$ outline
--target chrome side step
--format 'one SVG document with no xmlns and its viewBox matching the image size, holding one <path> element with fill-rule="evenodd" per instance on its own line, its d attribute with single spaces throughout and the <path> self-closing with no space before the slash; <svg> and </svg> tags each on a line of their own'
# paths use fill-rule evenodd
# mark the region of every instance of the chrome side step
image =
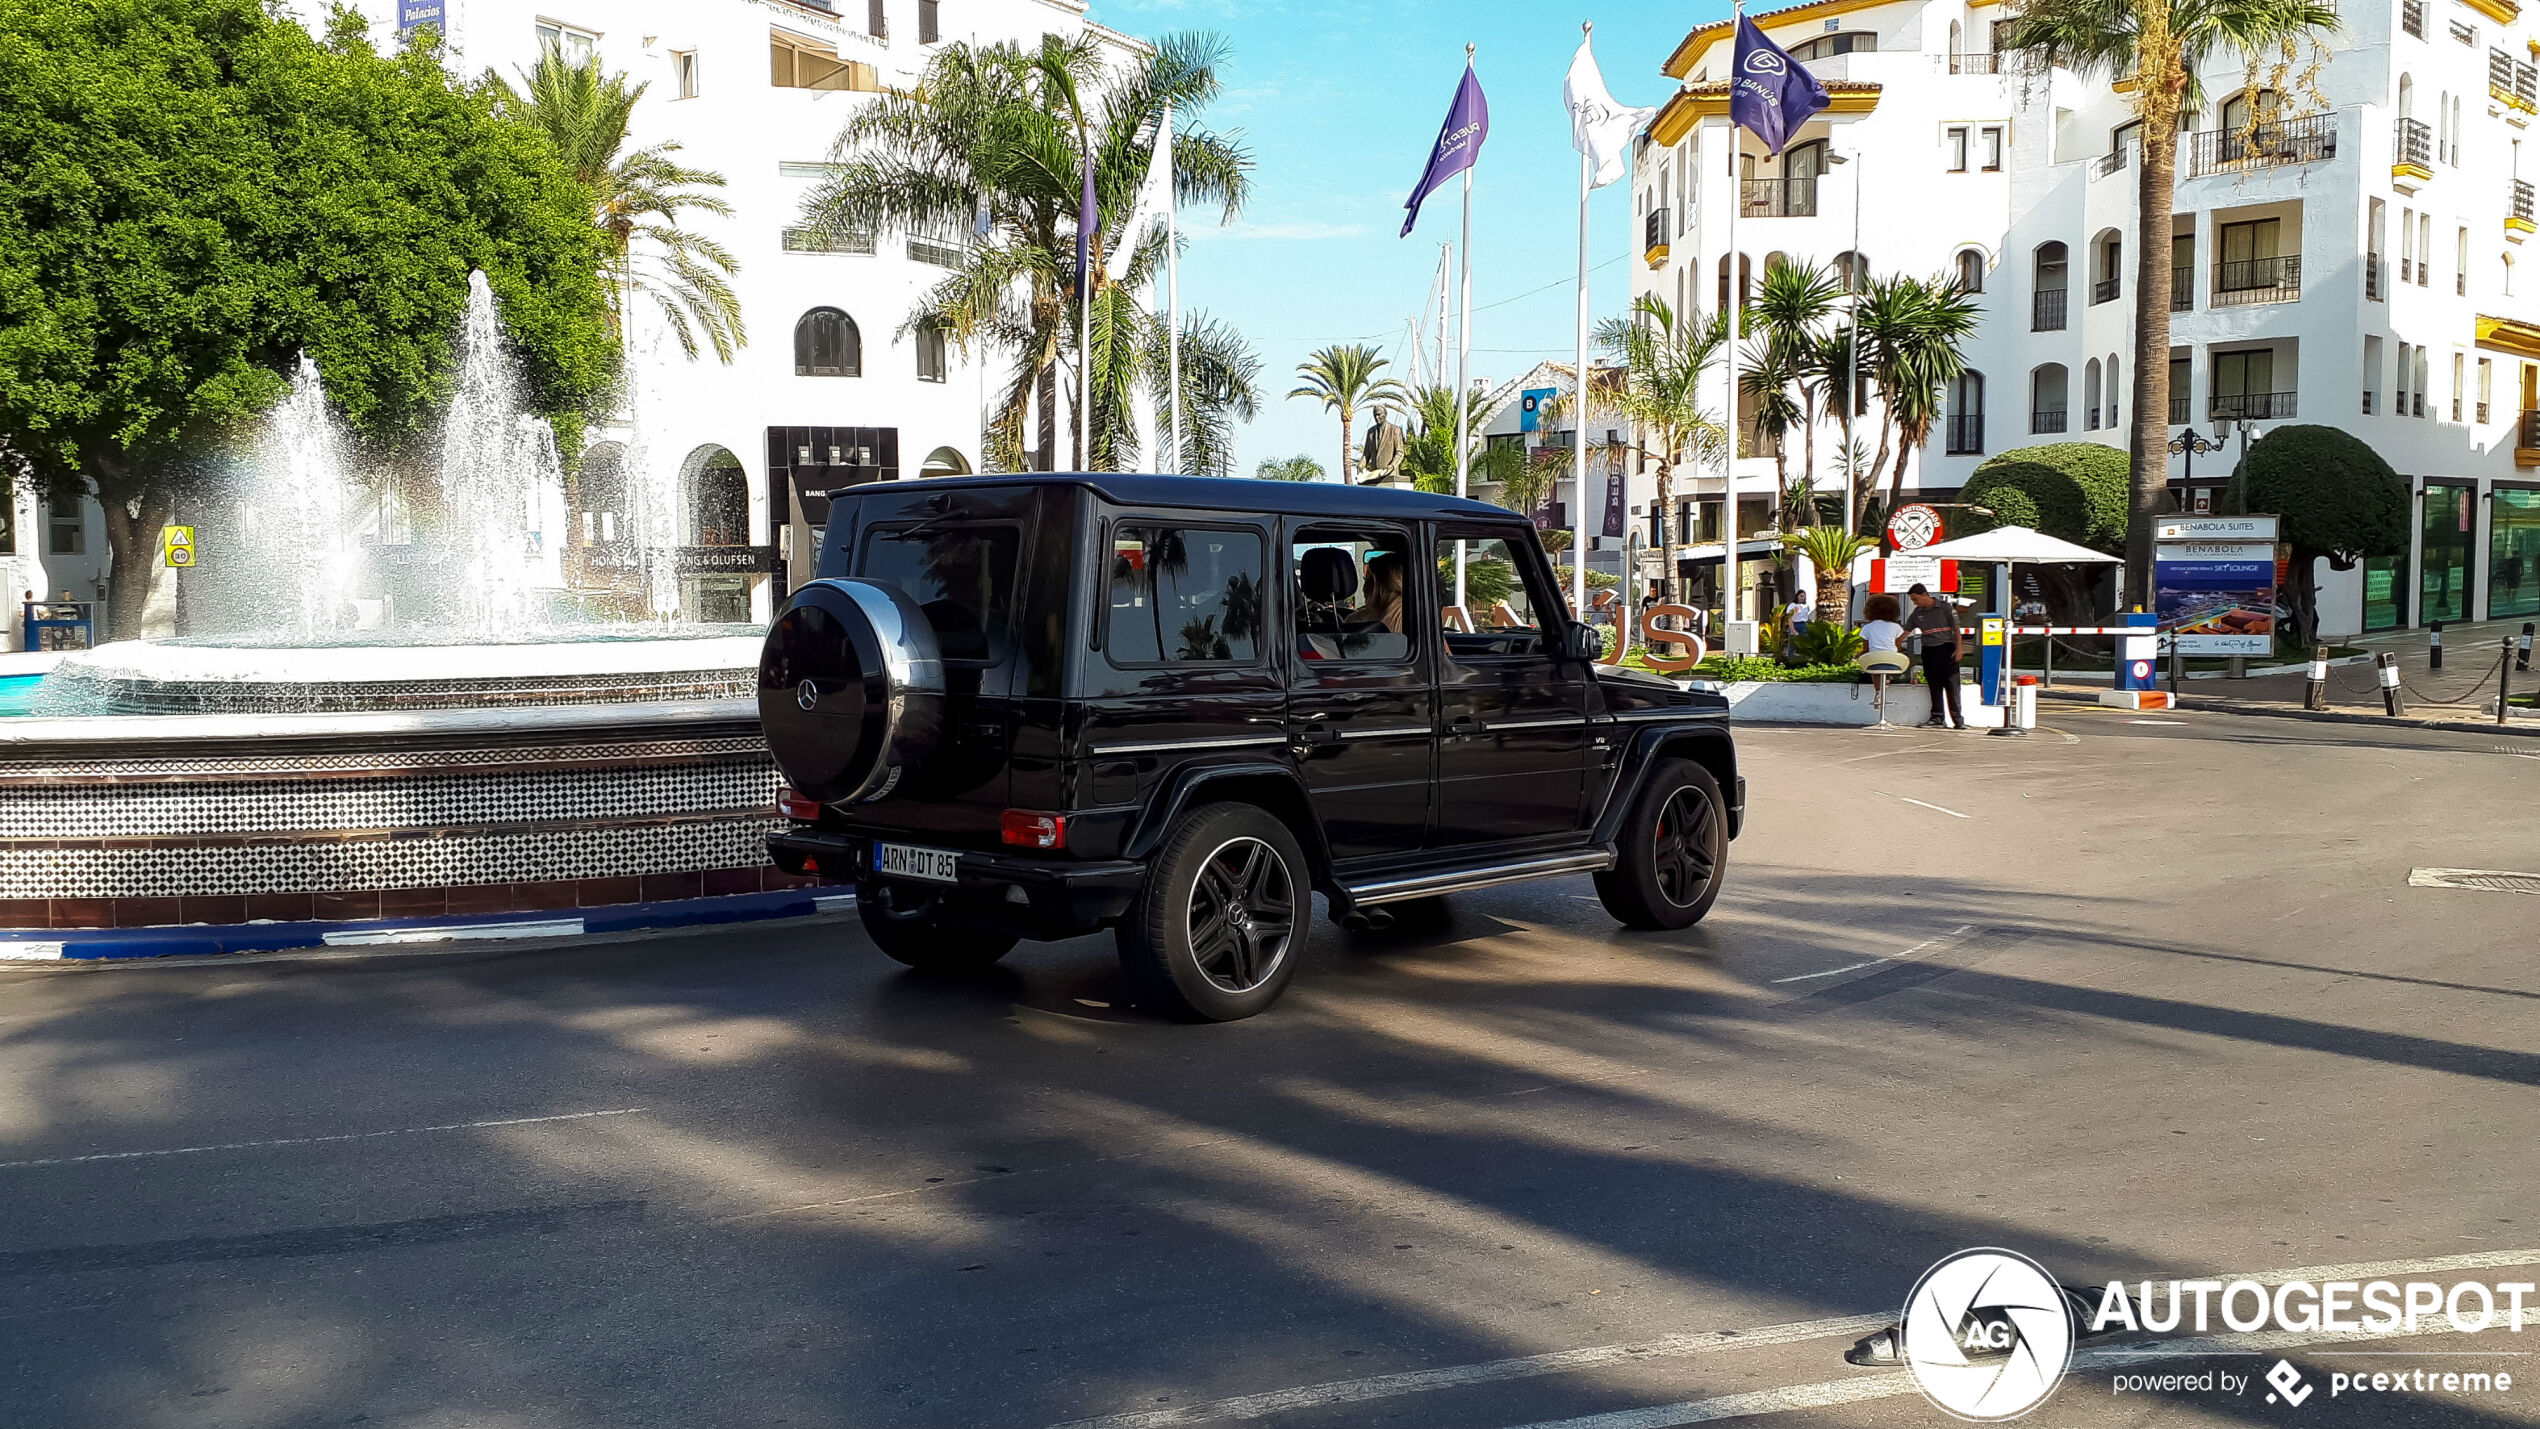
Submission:
<svg viewBox="0 0 2540 1429">
<path fill-rule="evenodd" d="M 1606 870 L 1616 863 L 1611 849 L 1590 849 L 1473 867 L 1429 872 L 1344 887 L 1352 905 L 1362 907 L 1484 888 L 1550 876 Z"/>
</svg>

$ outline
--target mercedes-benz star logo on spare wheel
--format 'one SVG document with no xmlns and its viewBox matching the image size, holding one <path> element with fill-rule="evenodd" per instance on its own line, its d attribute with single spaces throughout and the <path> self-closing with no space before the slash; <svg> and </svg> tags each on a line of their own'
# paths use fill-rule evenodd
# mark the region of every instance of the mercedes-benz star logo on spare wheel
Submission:
<svg viewBox="0 0 2540 1429">
<path fill-rule="evenodd" d="M 1902 1324 L 1902 1352 L 1917 1386 L 1936 1407 L 1962 1420 L 1989 1422 L 2018 1418 L 2044 1401 L 2054 1391 L 2070 1362 L 2073 1332 L 2064 1297 L 2050 1275 L 2034 1261 L 2008 1250 L 1984 1248 L 1962 1251 L 1939 1262 L 1912 1288 Z"/>
<path fill-rule="evenodd" d="M 1888 522 L 1888 532 L 1898 550 L 1916 550 L 1933 543 L 1942 530 L 1939 513 L 1931 507 L 1917 504 L 1901 507 Z"/>
</svg>

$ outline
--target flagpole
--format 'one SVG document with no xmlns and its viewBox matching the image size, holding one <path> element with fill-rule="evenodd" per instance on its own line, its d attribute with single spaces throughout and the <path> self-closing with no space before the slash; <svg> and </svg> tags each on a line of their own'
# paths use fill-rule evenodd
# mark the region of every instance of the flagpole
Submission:
<svg viewBox="0 0 2540 1429">
<path fill-rule="evenodd" d="M 1460 241 L 1458 245 L 1460 289 L 1456 373 L 1456 494 L 1459 499 L 1467 497 L 1469 478 L 1469 379 L 1471 300 L 1472 165 L 1467 162 L 1462 172 L 1462 215 Z M 1459 539 L 1456 544 L 1455 606 L 1468 612 L 1465 543 Z M 1476 46 L 1470 42 L 1466 45 L 1468 74 L 1472 71 Z"/>
<path fill-rule="evenodd" d="M 1441 256 L 1434 287 L 1436 312 L 1438 321 L 1434 342 L 1435 360 L 1434 364 L 1435 380 L 1442 383 L 1447 379 L 1447 346 L 1451 315 L 1451 276 L 1453 269 L 1454 243 L 1441 243 Z"/>
<path fill-rule="evenodd" d="M 1091 232 L 1080 232 L 1079 250 L 1084 256 L 1077 275 L 1080 291 L 1080 385 L 1077 420 L 1077 471 L 1087 471 L 1091 465 L 1091 430 L 1090 303 L 1092 284 L 1091 274 L 1093 250 Z M 1079 120 L 1080 144 L 1083 148 L 1084 184 L 1090 190 L 1092 161 L 1088 134 Z M 1080 231 L 1084 227 L 1080 207 Z"/>
<path fill-rule="evenodd" d="M 1735 466 L 1742 426 L 1739 413 L 1744 265 L 1738 247 L 1738 222 L 1743 203 L 1740 128 L 1733 116 L 1727 128 L 1728 193 L 1727 253 L 1725 257 L 1725 304 L 1729 310 L 1728 341 L 1728 385 L 1724 471 L 1724 570 L 1729 584 L 1724 599 L 1725 619 L 1731 623 L 1745 619 Z M 1738 27 L 1743 18 L 1743 0 L 1734 0 L 1732 24 L 1732 56 Z"/>
<path fill-rule="evenodd" d="M 1179 365 L 1177 194 L 1173 174 L 1168 172 L 1165 209 L 1166 231 L 1168 334 L 1168 396 L 1170 447 L 1173 471 L 1181 472 L 1186 465 L 1182 444 L 1182 376 Z M 1172 107 L 1169 98 L 1164 104 L 1157 142 L 1170 144 L 1172 131 Z"/>
<path fill-rule="evenodd" d="M 1590 316 L 1589 259 L 1590 243 L 1590 198 L 1594 164 L 1587 144 L 1580 145 L 1579 230 L 1576 312 L 1576 393 L 1573 415 L 1574 436 L 1573 581 L 1573 618 L 1585 622 L 1588 613 L 1586 572 L 1587 532 L 1586 502 L 1589 368 L 1588 351 Z M 1592 22 L 1583 22 L 1583 43 L 1592 40 Z"/>
</svg>

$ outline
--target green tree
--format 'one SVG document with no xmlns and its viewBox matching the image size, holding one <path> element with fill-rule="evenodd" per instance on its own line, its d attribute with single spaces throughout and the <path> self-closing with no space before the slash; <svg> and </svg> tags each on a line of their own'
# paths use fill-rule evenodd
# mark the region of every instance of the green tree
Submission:
<svg viewBox="0 0 2540 1429">
<path fill-rule="evenodd" d="M 2068 442 L 2013 449 L 1990 457 L 1977 468 L 1957 499 L 1992 510 L 1991 519 L 1969 511 L 1962 518 L 1967 535 L 2005 525 L 2021 526 L 2114 555 L 2123 551 L 2128 519 L 2130 466 L 2124 451 L 2098 443 Z"/>
<path fill-rule="evenodd" d="M 1359 409 L 1370 404 L 1406 402 L 1407 395 L 1399 381 L 1381 374 L 1388 362 L 1374 347 L 1362 344 L 1328 346 L 1314 351 L 1296 369 L 1300 384 L 1286 395 L 1292 400 L 1302 398 L 1320 401 L 1325 410 L 1338 413 L 1341 439 L 1341 480 L 1354 481 L 1354 422 Z"/>
<path fill-rule="evenodd" d="M 2282 539 L 2291 547 L 2292 590 L 2288 594 L 2298 643 L 2305 648 L 2316 641 L 2318 628 L 2315 561 L 2325 558 L 2335 570 L 2352 570 L 2361 560 L 2405 554 L 2409 543 L 2408 518 L 2410 501 L 2406 484 L 2371 445 L 2337 428 L 2299 423 L 2270 430 L 2248 449 L 2245 479 L 2250 508 L 2279 515 Z"/>
<path fill-rule="evenodd" d="M 1411 476 L 1416 490 L 1443 496 L 1455 492 L 1456 458 L 1455 448 L 1456 404 L 1453 386 L 1441 384 L 1406 390 L 1401 399 L 1407 407 L 1408 422 L 1401 471 Z M 1488 484 L 1505 482 L 1526 461 L 1522 448 L 1512 443 L 1490 444 L 1476 429 L 1468 435 L 1467 479 L 1468 493 Z M 1475 429 L 1480 426 L 1478 403 L 1468 402 L 1466 420 Z"/>
<path fill-rule="evenodd" d="M 1943 414 L 1946 386 L 1968 369 L 1964 346 L 1972 336 L 1982 310 L 1972 297 L 1951 281 L 1894 275 L 1867 279 L 1859 296 L 1860 361 L 1875 388 L 1881 406 L 1877 454 L 1855 501 L 1865 503 L 1887 466 L 1893 438 L 1895 465 L 1889 477 L 1888 511 L 1897 508 L 1910 455 L 1927 444 L 1929 432 Z M 1865 527 L 1856 511 L 1855 530 Z"/>
<path fill-rule="evenodd" d="M 1755 338 L 1745 369 L 1745 391 L 1756 401 L 1759 424 L 1772 439 L 1782 505 L 1789 506 L 1792 487 L 1785 450 L 1787 436 L 1795 427 L 1803 436 L 1802 482 L 1813 489 L 1816 475 L 1815 438 L 1821 403 L 1830 405 L 1842 374 L 1843 349 L 1828 349 L 1826 328 L 1843 294 L 1839 284 L 1826 268 L 1777 255 L 1769 262 L 1744 318 Z"/>
<path fill-rule="evenodd" d="M 989 426 L 989 465 L 1006 470 L 1026 467 L 1025 418 L 1038 405 L 1037 446 L 1044 466 L 1056 462 L 1060 379 L 1076 359 L 1078 328 L 1074 250 L 1085 155 L 1092 155 L 1101 231 L 1090 245 L 1092 397 L 1087 446 L 1095 470 L 1121 469 L 1139 459 L 1135 396 L 1161 401 L 1167 385 L 1166 328 L 1141 302 L 1162 259 L 1162 240 L 1149 240 L 1117 285 L 1104 274 L 1102 237 L 1125 225 L 1152 152 L 1153 126 L 1168 100 L 1174 109 L 1174 192 L 1183 206 L 1214 204 L 1230 223 L 1247 197 L 1252 159 L 1240 144 L 1195 123 L 1220 90 L 1226 46 L 1212 35 L 1168 34 L 1123 73 L 1106 74 L 1105 50 L 1095 38 L 1044 35 L 1037 45 L 948 43 L 935 50 L 917 86 L 859 106 L 836 142 L 839 168 L 806 199 L 806 223 L 835 235 L 863 237 L 887 229 L 962 242 L 963 262 L 927 294 L 902 329 L 936 325 L 966 350 L 985 350 L 1011 359 L 1013 376 L 995 402 Z M 1182 322 L 1183 449 L 1164 465 L 1187 473 L 1232 469 L 1231 425 L 1257 409 L 1259 363 L 1232 327 L 1191 312 Z"/>
<path fill-rule="evenodd" d="M 1779 539 L 1786 550 L 1808 557 L 1815 571 L 1815 622 L 1840 627 L 1846 623 L 1849 613 L 1850 571 L 1858 557 L 1877 548 L 1878 542 L 1874 538 L 1854 535 L 1834 526 L 1820 523 L 1784 535 Z"/>
<path fill-rule="evenodd" d="M 1322 480 L 1326 470 L 1309 455 L 1300 454 L 1291 457 L 1265 459 L 1259 463 L 1254 474 L 1256 478 L 1289 482 L 1309 482 Z"/>
<path fill-rule="evenodd" d="M 1726 426 L 1702 402 L 1704 373 L 1728 341 L 1725 315 L 1678 314 L 1656 295 L 1642 295 L 1625 317 L 1605 319 L 1595 330 L 1596 346 L 1620 369 L 1610 394 L 1599 398 L 1630 423 L 1636 434 L 1637 453 L 1656 466 L 1660 571 L 1673 574 L 1674 474 L 1680 463 L 1716 458 L 1726 441 Z M 1736 540 L 1734 512 L 1728 514 L 1729 537 Z"/>
<path fill-rule="evenodd" d="M 2027 56 L 2040 68 L 2068 69 L 2088 81 L 2132 77 L 2131 103 L 2140 125 L 2135 269 L 2130 518 L 2126 553 L 2129 589 L 2141 603 L 2150 591 L 2154 516 L 2166 505 L 2173 211 L 2180 116 L 2203 108 L 2200 75 L 2213 57 L 2226 51 L 2241 61 L 2253 89 L 2280 94 L 2293 84 L 2307 89 L 2312 108 L 2326 110 L 2313 78 L 2326 57 L 2325 42 L 2338 28 L 2336 7 L 2327 0 L 2022 0 L 1995 31 L 1995 49 Z M 2252 103 L 2247 125 L 2278 124 L 2286 115 Z"/>
<path fill-rule="evenodd" d="M 699 332 L 727 366 L 747 340 L 740 302 L 729 281 L 738 263 L 720 243 L 679 224 L 683 211 L 730 217 L 731 205 L 710 190 L 726 185 L 721 173 L 683 167 L 672 158 L 683 146 L 671 140 L 623 153 L 633 109 L 650 83 L 628 87 L 624 74 L 604 74 L 597 55 L 573 64 L 551 46 L 522 78 L 522 92 L 489 75 L 502 96 L 502 111 L 543 133 L 594 198 L 594 219 L 611 242 L 611 297 L 622 342 L 635 297 L 650 298 L 690 359 L 697 357 Z"/>
<path fill-rule="evenodd" d="M 531 403 L 550 416 L 568 454 L 579 448 L 583 414 L 605 396 L 616 369 L 603 281 L 606 238 L 591 222 L 591 198 L 538 135 L 497 115 L 491 91 L 453 86 L 431 36 L 393 57 L 374 52 L 358 20 L 339 10 L 323 43 L 253 0 L 12 0 L 0 6 L 0 443 L 53 492 L 94 491 L 106 515 L 110 638 L 135 635 L 151 582 L 157 533 L 219 470 L 221 449 L 285 389 L 283 373 L 306 350 L 356 433 L 390 446 L 422 436 L 448 394 L 470 269 L 485 270 L 522 360 Z"/>
</svg>

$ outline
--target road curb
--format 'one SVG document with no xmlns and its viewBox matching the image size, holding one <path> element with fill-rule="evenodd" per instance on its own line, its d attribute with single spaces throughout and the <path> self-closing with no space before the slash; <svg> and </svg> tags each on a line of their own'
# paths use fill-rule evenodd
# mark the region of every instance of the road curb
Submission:
<svg viewBox="0 0 2540 1429">
<path fill-rule="evenodd" d="M 399 949 L 534 939 L 552 943 L 633 932 L 796 918 L 841 911 L 854 905 L 851 888 L 807 886 L 780 891 L 537 912 L 427 918 L 201 924 L 121 929 L 0 930 L 0 966 L 324 949 L 354 953 L 364 948 Z"/>
<path fill-rule="evenodd" d="M 2540 738 L 2540 721 L 2517 721 L 2501 724 L 2488 720 L 2451 719 L 2419 720 L 2340 710 L 2313 711 L 2294 706 L 2262 706 L 2234 700 L 2181 692 L 2170 708 L 2192 712 L 2212 712 L 2251 717 L 2269 717 L 2318 722 L 2368 725 L 2395 729 L 2494 734 L 2525 738 Z M 2052 696 L 2060 702 L 2089 703 L 2059 694 Z"/>
</svg>

